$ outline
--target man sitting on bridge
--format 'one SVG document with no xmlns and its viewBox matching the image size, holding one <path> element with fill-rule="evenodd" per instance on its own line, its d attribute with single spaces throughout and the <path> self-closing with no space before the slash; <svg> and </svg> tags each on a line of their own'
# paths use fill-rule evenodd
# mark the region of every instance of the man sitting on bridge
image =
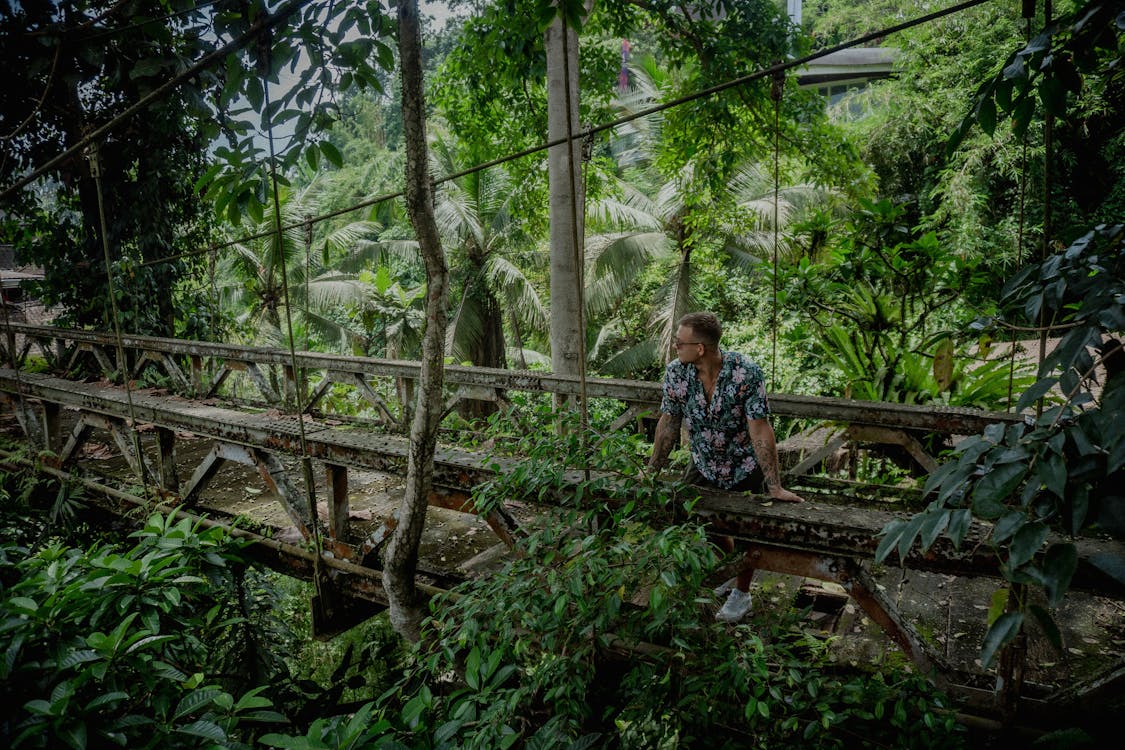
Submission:
<svg viewBox="0 0 1125 750">
<path fill-rule="evenodd" d="M 650 468 L 657 472 L 666 464 L 669 454 L 679 440 L 682 421 L 686 416 L 692 461 L 683 480 L 694 485 L 732 491 L 766 492 L 771 498 L 786 502 L 803 502 L 802 498 L 782 487 L 774 432 L 767 418 L 770 413 L 762 369 L 745 355 L 720 349 L 721 324 L 714 313 L 696 312 L 684 316 L 678 323 L 674 341 L 677 357 L 668 364 L 664 376 L 660 418 L 656 430 Z M 751 610 L 749 587 L 754 570 L 747 565 L 740 572 L 728 598 L 715 617 L 721 622 L 738 622 Z M 733 540 L 726 538 L 727 551 L 733 551 Z"/>
</svg>

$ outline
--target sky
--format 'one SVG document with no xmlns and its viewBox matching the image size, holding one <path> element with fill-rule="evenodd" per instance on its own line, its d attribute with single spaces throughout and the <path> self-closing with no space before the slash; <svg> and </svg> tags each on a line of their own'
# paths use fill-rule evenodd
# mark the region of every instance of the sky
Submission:
<svg viewBox="0 0 1125 750">
<path fill-rule="evenodd" d="M 441 24 L 444 20 L 453 14 L 447 6 L 446 0 L 420 0 L 420 9 L 421 13 L 432 17 Z"/>
</svg>

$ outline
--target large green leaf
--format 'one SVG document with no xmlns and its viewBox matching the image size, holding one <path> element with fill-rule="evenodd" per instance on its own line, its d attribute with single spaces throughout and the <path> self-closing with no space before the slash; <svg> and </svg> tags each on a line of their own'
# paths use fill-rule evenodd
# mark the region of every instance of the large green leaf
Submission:
<svg viewBox="0 0 1125 750">
<path fill-rule="evenodd" d="M 63 656 L 58 665 L 59 669 L 69 669 L 79 664 L 98 660 L 100 657 L 95 651 L 88 649 L 76 649 L 70 651 Z"/>
<path fill-rule="evenodd" d="M 1058 606 L 1069 587 L 1072 578 L 1077 567 L 1078 558 L 1076 546 L 1069 542 L 1053 544 L 1044 555 L 1041 567 L 1044 575 L 1049 604 L 1053 606 Z"/>
<path fill-rule="evenodd" d="M 1014 510 L 1006 513 L 995 523 L 992 534 L 993 541 L 997 543 L 1002 543 L 1010 538 L 1022 527 L 1028 522 L 1028 516 L 1023 510 Z"/>
<path fill-rule="evenodd" d="M 981 662 L 985 669 L 990 667 L 995 656 L 1000 649 L 1015 638 L 1023 624 L 1024 616 L 1021 612 L 1007 612 L 999 617 L 989 628 L 984 639 L 981 652 Z"/>
<path fill-rule="evenodd" d="M 1040 522 L 1023 525 L 1015 534 L 1010 545 L 1008 564 L 1012 571 L 1032 559 L 1041 547 L 1049 532 L 1048 526 Z"/>
<path fill-rule="evenodd" d="M 1086 522 L 1089 511 L 1089 487 L 1085 485 L 1075 487 L 1070 499 L 1070 522 L 1072 531 L 1077 532 L 1082 529 Z"/>
<path fill-rule="evenodd" d="M 1050 643 L 1058 650 L 1062 650 L 1062 636 L 1054 619 L 1047 610 L 1037 604 L 1032 604 L 1029 609 L 1039 623 L 1045 635 Z"/>
<path fill-rule="evenodd" d="M 982 477 L 977 483 L 973 492 L 973 510 L 979 517 L 991 520 L 999 517 L 1005 510 L 1004 501 L 1008 499 L 1027 473 L 1028 467 L 1022 463 L 1000 464 Z"/>
<path fill-rule="evenodd" d="M 986 622 L 990 626 L 996 622 L 1006 611 L 1008 602 L 1011 592 L 1009 588 L 999 588 L 992 594 L 987 612 L 987 618 Z"/>
<path fill-rule="evenodd" d="M 173 718 L 178 720 L 183 718 L 214 702 L 217 697 L 224 694 L 222 690 L 211 688 L 203 688 L 191 691 L 183 697 L 177 706 Z"/>
<path fill-rule="evenodd" d="M 908 523 L 905 519 L 894 519 L 887 524 L 882 531 L 883 538 L 877 548 L 875 556 L 876 562 L 883 562 L 886 558 L 896 547 Z"/>
<path fill-rule="evenodd" d="M 953 511 L 948 528 L 948 534 L 955 548 L 959 549 L 972 523 L 972 514 L 969 509 L 966 508 Z"/>
<path fill-rule="evenodd" d="M 949 523 L 952 511 L 948 509 L 937 509 L 928 511 L 926 519 L 921 528 L 921 550 L 924 552 L 928 551 L 938 537 L 945 529 Z"/>
<path fill-rule="evenodd" d="M 905 560 L 926 519 L 925 513 L 919 513 L 910 519 L 904 528 L 900 537 L 897 548 L 900 559 Z"/>
<path fill-rule="evenodd" d="M 929 474 L 924 485 L 923 494 L 927 495 L 939 487 L 944 485 L 947 479 L 951 479 L 953 475 L 959 468 L 959 461 L 948 461 Z"/>
<path fill-rule="evenodd" d="M 320 150 L 324 155 L 335 167 L 339 168 L 343 166 L 343 159 L 342 155 L 336 146 L 329 141 L 326 140 L 319 143 Z"/>
<path fill-rule="evenodd" d="M 1063 456 L 1048 451 L 1036 465 L 1036 473 L 1041 483 L 1056 496 L 1060 498 L 1065 496 L 1067 477 L 1067 467 Z"/>
<path fill-rule="evenodd" d="M 200 737 L 216 743 L 223 743 L 227 742 L 227 736 L 223 729 L 214 722 L 205 720 L 199 720 L 176 730 L 180 733 Z"/>
<path fill-rule="evenodd" d="M 1040 379 L 1023 393 L 1020 397 L 1017 404 L 1017 410 L 1022 410 L 1033 404 L 1049 392 L 1057 383 L 1057 378 L 1053 377 Z"/>
</svg>

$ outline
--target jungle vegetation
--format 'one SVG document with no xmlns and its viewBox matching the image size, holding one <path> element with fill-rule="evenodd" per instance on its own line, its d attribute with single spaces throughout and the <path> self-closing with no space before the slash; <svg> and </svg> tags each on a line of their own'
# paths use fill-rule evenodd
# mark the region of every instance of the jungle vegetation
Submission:
<svg viewBox="0 0 1125 750">
<path fill-rule="evenodd" d="M 1057 634 L 1049 609 L 1065 595 L 1073 570 L 1073 544 L 1044 545 L 1050 529 L 1074 536 L 1092 527 L 1118 535 L 1125 440 L 1112 418 L 1121 413 L 1125 178 L 1123 18 L 1113 2 L 1056 2 L 1023 20 L 1019 2 L 985 2 L 876 40 L 896 50 L 894 75 L 834 95 L 768 75 L 699 99 L 695 92 L 915 17 L 918 4 L 891 0 L 810 1 L 797 28 L 775 0 L 681 2 L 449 0 L 450 17 L 423 21 L 417 60 L 395 10 L 377 2 L 79 0 L 7 3 L 0 11 L 0 57 L 8 74 L 0 93 L 0 239 L 46 271 L 34 293 L 72 325 L 213 340 L 430 360 L 447 362 L 548 368 L 561 340 L 552 329 L 552 184 L 544 150 L 505 162 L 504 157 L 543 144 L 549 129 L 548 28 L 564 19 L 578 42 L 577 130 L 656 110 L 583 139 L 569 179 L 581 174 L 581 295 L 581 347 L 588 374 L 657 379 L 679 314 L 711 308 L 728 324 L 724 344 L 762 362 L 774 391 L 995 409 L 1039 407 L 1034 423 L 968 440 L 925 485 L 930 503 L 913 518 L 885 529 L 880 560 L 948 534 L 958 544 L 970 519 L 988 519 L 1011 588 L 983 643 L 986 663 L 1031 624 Z M 907 669 L 843 670 L 783 612 L 768 626 L 736 638 L 701 619 L 698 590 L 717 559 L 696 525 L 667 522 L 656 495 L 603 516 L 578 502 L 547 521 L 501 578 L 475 582 L 413 619 L 418 644 L 406 645 L 378 618 L 315 658 L 288 584 L 247 569 L 230 537 L 156 514 L 126 543 L 106 541 L 85 527 L 75 491 L 7 475 L 0 567 L 2 738 L 17 747 L 237 747 L 348 748 L 672 746 L 954 746 L 965 739 L 940 695 Z M 516 482 L 481 488 L 479 502 L 536 494 L 568 457 L 583 463 L 572 429 L 529 440 L 529 468 Z M 1052 356 L 1024 370 L 997 354 L 997 342 L 1035 341 L 1047 326 L 1062 339 Z M 637 436 L 611 435 L 603 469 L 633 477 L 647 446 Z M 425 77 L 425 103 L 405 76 L 413 63 Z M 419 409 L 415 428 L 434 439 L 438 425 Z M 530 424 L 572 420 L 566 411 L 527 416 Z M 1125 580 L 1125 564 L 1102 560 L 1108 574 Z M 1026 592 L 1042 588 L 1048 608 Z"/>
</svg>

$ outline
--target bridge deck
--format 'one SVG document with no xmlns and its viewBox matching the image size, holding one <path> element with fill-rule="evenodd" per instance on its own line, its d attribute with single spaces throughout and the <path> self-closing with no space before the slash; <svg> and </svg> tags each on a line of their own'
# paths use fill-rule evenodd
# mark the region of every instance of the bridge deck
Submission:
<svg viewBox="0 0 1125 750">
<path fill-rule="evenodd" d="M 0 395 L 12 406 L 29 438 L 58 453 L 58 471 L 81 475 L 81 448 L 93 430 L 112 437 L 124 461 L 147 476 L 167 501 L 198 513 L 209 483 L 221 466 L 234 462 L 254 470 L 301 538 L 310 539 L 314 526 L 320 529 L 345 592 L 378 604 L 384 601 L 375 568 L 379 550 L 394 526 L 391 519 L 357 535 L 352 518 L 348 471 L 400 473 L 408 450 L 405 438 L 299 418 L 275 409 L 253 413 L 218 405 L 214 400 L 195 400 L 153 391 L 127 391 L 111 384 L 76 382 L 39 373 L 0 368 Z M 891 510 L 858 506 L 848 494 L 805 490 L 811 501 L 801 505 L 772 504 L 743 494 L 705 492 L 693 512 L 716 533 L 733 536 L 759 568 L 835 582 L 921 666 L 949 674 L 956 671 L 920 634 L 905 609 L 886 592 L 886 574 L 870 565 L 881 528 L 896 514 Z M 435 464 L 435 491 L 430 503 L 438 507 L 471 512 L 470 493 L 475 485 L 515 466 L 517 458 L 491 456 L 446 446 L 439 451 Z M 900 562 L 903 570 L 971 577 L 996 575 L 996 560 L 976 544 L 984 530 L 976 526 L 960 551 L 941 541 L 925 556 L 914 551 Z M 1074 586 L 1122 597 L 1105 576 L 1087 563 L 1090 556 L 1122 547 L 1117 543 L 1088 539 L 1079 541 L 1081 562 Z M 296 463 L 307 456 L 320 466 L 327 513 L 314 513 Z M 279 556 L 290 569 L 311 570 L 306 549 L 283 542 L 256 537 L 271 558 Z M 186 434 L 209 448 L 189 477 L 182 480 L 176 457 L 177 446 L 186 455 Z M 484 519 L 506 544 L 518 544 L 518 524 L 511 513 L 502 508 Z M 129 440 L 138 424 L 152 425 L 155 435 L 137 455 Z M 619 500 L 628 496 L 628 485 L 620 484 Z M 447 585 L 449 575 L 429 579 Z M 578 482 L 580 472 L 569 475 Z"/>
</svg>

